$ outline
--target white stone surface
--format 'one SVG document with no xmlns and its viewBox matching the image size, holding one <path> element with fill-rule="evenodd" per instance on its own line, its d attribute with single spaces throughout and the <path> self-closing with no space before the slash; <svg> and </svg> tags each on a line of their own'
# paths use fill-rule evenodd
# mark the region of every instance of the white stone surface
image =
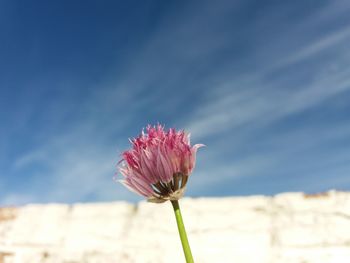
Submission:
<svg viewBox="0 0 350 263">
<path fill-rule="evenodd" d="M 271 197 L 258 196 L 244 197 L 182 199 L 180 203 L 195 262 L 272 263 L 343 263 L 350 262 L 350 193 L 332 191 L 324 194 L 309 196 L 299 193 L 286 193 Z M 0 263 L 86 263 L 109 262 L 142 263 L 153 262 L 176 263 L 185 262 L 177 230 L 176 223 L 170 203 L 158 204 L 142 202 L 137 205 L 120 202 L 112 203 L 84 204 L 66 205 L 62 204 L 32 205 L 16 208 L 0 208 Z"/>
</svg>

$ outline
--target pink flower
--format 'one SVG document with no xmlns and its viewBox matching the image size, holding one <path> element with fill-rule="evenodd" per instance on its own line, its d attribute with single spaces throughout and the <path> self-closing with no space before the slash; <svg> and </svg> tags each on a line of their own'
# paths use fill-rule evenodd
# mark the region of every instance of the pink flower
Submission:
<svg viewBox="0 0 350 263">
<path fill-rule="evenodd" d="M 132 148 L 122 154 L 123 159 L 119 162 L 118 169 L 125 179 L 120 182 L 130 190 L 140 195 L 145 197 L 152 202 L 163 202 L 167 200 L 178 200 L 183 196 L 187 181 L 189 176 L 193 170 L 195 165 L 197 149 L 204 145 L 198 143 L 191 148 L 189 135 L 183 131 L 176 131 L 173 127 L 166 132 L 160 124 L 156 126 L 147 125 L 146 133 L 142 132 L 138 137 L 131 140 Z"/>
</svg>

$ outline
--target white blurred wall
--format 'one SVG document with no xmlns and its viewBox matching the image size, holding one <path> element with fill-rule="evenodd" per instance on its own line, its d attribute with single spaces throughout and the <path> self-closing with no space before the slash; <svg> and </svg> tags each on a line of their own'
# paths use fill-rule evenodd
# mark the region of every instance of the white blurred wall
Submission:
<svg viewBox="0 0 350 263">
<path fill-rule="evenodd" d="M 301 193 L 288 193 L 270 197 L 259 196 L 243 197 L 184 199 L 180 202 L 195 262 L 200 263 L 225 262 L 240 263 L 343 263 L 350 262 L 350 193 L 332 191 L 324 194 L 308 196 Z M 182 263 L 184 259 L 171 204 L 156 204 L 141 202 L 136 206 L 123 202 L 109 203 L 65 205 L 60 204 L 40 205 L 30 205 L 18 208 L 0 208 L 0 263 L 10 262 L 21 263 L 98 263 L 128 262 L 143 263 L 151 262 Z"/>
</svg>

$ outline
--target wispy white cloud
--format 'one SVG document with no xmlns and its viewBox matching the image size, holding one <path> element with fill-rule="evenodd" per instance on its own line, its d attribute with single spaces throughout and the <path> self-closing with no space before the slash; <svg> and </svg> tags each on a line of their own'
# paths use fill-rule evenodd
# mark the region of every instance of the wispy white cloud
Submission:
<svg viewBox="0 0 350 263">
<path fill-rule="evenodd" d="M 121 145 L 126 145 L 127 139 L 122 143 L 117 140 L 111 144 L 109 141 L 112 134 L 120 134 L 132 121 L 135 117 L 132 112 L 127 115 L 124 114 L 124 109 L 133 101 L 143 101 L 131 92 L 123 96 L 124 89 L 117 92 L 113 89 L 107 94 L 104 89 L 99 93 L 94 93 L 89 102 L 89 113 L 86 118 L 79 119 L 68 131 L 59 132 L 32 150 L 19 156 L 12 166 L 13 172 L 22 173 L 31 167 L 44 167 L 35 172 L 36 176 L 27 178 L 30 186 L 27 190 L 28 195 L 15 199 L 11 193 L 5 198 L 7 203 L 18 200 L 22 203 L 28 197 L 28 202 L 49 202 L 56 201 L 63 202 L 82 201 L 90 199 L 99 200 L 127 199 L 131 200 L 135 199 L 130 194 L 112 180 L 114 174 L 117 161 L 122 150 Z M 101 119 L 95 115 L 101 111 L 104 115 Z M 107 105 L 109 100 L 114 100 L 114 104 Z M 113 116 L 114 111 L 120 111 L 119 115 Z M 27 196 L 33 194 L 32 199 Z M 111 116 L 116 117 L 111 120 Z"/>
<path fill-rule="evenodd" d="M 339 30 L 326 35 L 319 38 L 313 39 L 312 42 L 301 49 L 291 54 L 286 54 L 288 55 L 276 64 L 271 67 L 276 68 L 286 67 L 293 64 L 298 63 L 317 55 L 323 52 L 332 51 L 337 51 L 337 48 L 343 46 L 343 47 L 347 46 L 350 42 L 350 30 L 347 25 Z M 338 52 L 338 54 L 343 51 Z"/>
<path fill-rule="evenodd" d="M 350 170 L 348 164 L 350 160 L 348 146 L 340 146 L 350 138 L 350 123 L 338 121 L 334 124 L 322 123 L 314 123 L 293 127 L 283 131 L 272 131 L 262 136 L 256 134 L 262 130 L 258 128 L 255 132 L 246 129 L 240 132 L 232 132 L 231 136 L 221 136 L 211 145 L 200 150 L 198 154 L 199 165 L 197 166 L 195 174 L 192 178 L 194 187 L 193 193 L 197 194 L 206 189 L 218 188 L 232 184 L 241 180 L 251 177 L 251 181 L 256 181 L 256 177 L 269 175 L 283 177 L 291 177 L 297 179 L 293 184 L 293 189 L 302 189 L 306 191 L 319 191 L 328 185 L 334 187 L 342 187 L 341 181 L 348 182 L 347 177 Z M 315 179 L 317 175 L 317 183 L 311 181 Z"/>
<path fill-rule="evenodd" d="M 273 174 L 279 173 L 282 178 L 284 173 L 280 166 L 285 165 L 286 171 L 299 173 L 298 178 L 307 173 L 311 176 L 316 173 L 320 173 L 320 179 L 327 175 L 317 165 L 317 158 L 326 158 L 330 168 L 335 161 L 340 161 L 338 177 L 343 178 L 348 170 L 344 160 L 347 150 L 342 154 L 340 149 L 328 149 L 328 154 L 324 155 L 327 145 L 332 145 L 344 140 L 350 136 L 349 126 L 344 124 L 341 120 L 333 127 L 322 121 L 290 128 L 287 132 L 279 133 L 273 130 L 277 123 L 297 115 L 306 113 L 310 110 L 319 108 L 323 105 L 334 106 L 334 100 L 340 95 L 348 96 L 350 88 L 350 57 L 344 53 L 344 48 L 350 41 L 350 32 L 347 27 L 321 35 L 316 35 L 311 38 L 307 36 L 308 30 L 303 30 L 329 21 L 330 17 L 325 15 L 322 11 L 300 23 L 300 27 L 291 32 L 280 33 L 289 39 L 298 38 L 304 38 L 302 45 L 284 41 L 284 50 L 291 50 L 281 57 L 274 53 L 272 49 L 268 50 L 262 48 L 272 57 L 266 57 L 269 61 L 258 63 L 266 66 L 259 69 L 253 68 L 250 74 L 230 74 L 230 70 L 209 76 L 217 80 L 216 90 L 207 90 L 196 110 L 183 122 L 189 131 L 194 135 L 194 139 L 206 143 L 206 141 L 213 143 L 198 154 L 204 159 L 197 171 L 199 178 L 193 178 L 196 189 L 208 188 L 234 181 L 244 177 L 266 175 L 266 170 Z M 296 71 L 286 70 L 287 67 L 297 65 L 298 63 L 319 61 L 321 59 L 322 63 L 313 63 L 311 70 L 307 64 L 301 64 Z M 305 183 L 302 179 L 294 186 L 302 190 Z M 306 72 L 310 72 L 308 78 L 297 72 L 304 68 Z M 260 136 L 259 132 L 270 131 L 268 135 Z M 331 180 L 322 185 L 331 185 Z M 300 162 L 299 158 L 304 158 L 305 162 Z M 342 11 L 335 8 L 334 13 Z M 247 147 L 255 150 L 247 151 Z M 242 148 L 245 152 L 242 158 Z"/>
<path fill-rule="evenodd" d="M 321 103 L 337 95 L 350 89 L 349 67 L 350 63 L 350 57 L 342 55 L 341 52 L 337 55 L 341 57 L 342 67 L 333 68 L 329 72 L 325 71 L 322 65 L 314 69 L 312 79 L 303 83 L 299 83 L 298 76 L 289 75 L 289 86 L 295 81 L 295 88 L 284 88 L 285 80 L 274 83 L 266 79 L 267 72 L 263 69 L 252 76 L 252 80 L 248 82 L 240 79 L 240 76 L 236 79 L 228 76 L 226 81 L 218 91 L 210 92 L 207 97 L 194 113 L 189 120 L 187 126 L 189 130 L 200 138 L 236 128 L 241 125 L 252 124 L 264 124 L 281 119 L 316 106 Z M 309 56 L 315 51 L 315 47 L 311 47 L 295 54 L 290 55 L 294 62 Z M 321 52 L 323 48 L 329 48 L 329 46 L 321 44 L 315 43 L 317 52 Z M 281 67 L 293 62 L 287 59 L 287 62 L 282 59 Z M 331 64 L 336 63 L 331 60 Z M 346 30 L 350 35 L 350 31 Z"/>
<path fill-rule="evenodd" d="M 42 171 L 38 171 L 35 177 L 29 178 L 28 183 L 31 187 L 24 196 L 19 199 L 14 199 L 10 193 L 6 198 L 7 202 L 19 200 L 22 202 L 28 195 L 34 195 L 26 201 L 35 202 L 73 202 L 85 201 L 92 198 L 97 201 L 98 200 L 133 199 L 121 186 L 113 182 L 112 178 L 115 172 L 115 167 L 120 155 L 114 147 L 108 147 L 92 141 L 83 143 L 79 142 L 84 135 L 83 129 L 77 134 L 72 134 L 63 139 L 59 137 L 59 142 L 56 140 L 42 146 L 34 152 L 31 152 L 19 158 L 14 167 L 18 173 L 25 172 L 27 168 L 33 165 L 46 167 Z"/>
</svg>

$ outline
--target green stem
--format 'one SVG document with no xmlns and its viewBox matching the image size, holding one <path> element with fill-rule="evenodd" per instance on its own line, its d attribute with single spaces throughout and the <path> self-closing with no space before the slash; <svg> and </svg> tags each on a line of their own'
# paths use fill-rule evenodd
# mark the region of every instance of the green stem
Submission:
<svg viewBox="0 0 350 263">
<path fill-rule="evenodd" d="M 184 224 L 182 219 L 181 210 L 180 212 L 179 202 L 176 200 L 172 201 L 171 201 L 175 214 L 176 219 L 179 233 L 182 245 L 186 260 L 187 263 L 194 263 L 190 247 L 187 237 L 187 236 Z"/>
</svg>

